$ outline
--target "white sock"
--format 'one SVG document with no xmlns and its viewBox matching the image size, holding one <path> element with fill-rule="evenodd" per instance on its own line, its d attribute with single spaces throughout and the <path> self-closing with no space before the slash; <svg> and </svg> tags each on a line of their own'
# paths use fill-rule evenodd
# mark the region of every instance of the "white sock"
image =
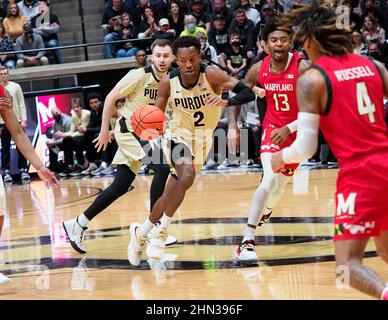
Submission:
<svg viewBox="0 0 388 320">
<path fill-rule="evenodd" d="M 106 169 L 108 165 L 104 160 L 101 164 L 101 166 L 105 169 Z"/>
<path fill-rule="evenodd" d="M 160 220 L 160 223 L 161 229 L 167 229 L 169 226 L 172 220 L 172 217 L 167 216 L 165 212 Z"/>
<path fill-rule="evenodd" d="M 140 237 L 145 238 L 146 238 L 148 234 L 154 226 L 154 223 L 153 223 L 147 218 L 140 227 L 139 229 L 139 233 Z"/>
<path fill-rule="evenodd" d="M 241 242 L 243 242 L 247 240 L 254 240 L 255 238 L 255 232 L 257 230 L 248 226 L 245 229 L 243 241 Z"/>
<path fill-rule="evenodd" d="M 78 216 L 77 222 L 79 222 L 77 223 L 83 227 L 87 227 L 85 226 L 90 222 L 87 217 L 84 214 L 80 214 L 82 215 Z"/>
</svg>

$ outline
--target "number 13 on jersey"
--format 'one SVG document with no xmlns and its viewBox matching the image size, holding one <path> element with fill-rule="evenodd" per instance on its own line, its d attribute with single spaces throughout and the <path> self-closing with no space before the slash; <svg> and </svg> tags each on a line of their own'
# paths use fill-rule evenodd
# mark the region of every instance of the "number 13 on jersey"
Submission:
<svg viewBox="0 0 388 320">
<path fill-rule="evenodd" d="M 285 111 L 290 111 L 290 107 L 288 98 L 287 94 L 278 94 L 274 93 L 273 96 L 275 103 L 275 107 L 277 111 L 282 111 L 287 112 Z"/>
</svg>

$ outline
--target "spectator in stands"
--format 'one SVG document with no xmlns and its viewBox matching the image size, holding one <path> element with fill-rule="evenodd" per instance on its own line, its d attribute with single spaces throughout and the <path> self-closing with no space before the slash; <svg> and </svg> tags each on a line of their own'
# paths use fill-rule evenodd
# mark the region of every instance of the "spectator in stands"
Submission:
<svg viewBox="0 0 388 320">
<path fill-rule="evenodd" d="M 27 126 L 27 113 L 23 93 L 20 85 L 15 82 L 9 80 L 9 71 L 6 67 L 2 66 L 0 68 L 0 78 L 4 85 L 4 88 L 8 90 L 12 99 L 12 107 L 19 123 L 23 130 L 26 130 Z M 1 155 L 2 165 L 4 172 L 4 182 L 9 184 L 12 183 L 12 178 L 10 174 L 11 140 L 11 135 L 9 129 L 4 125 L 4 121 L 1 119 L 0 126 L 2 127 L 1 134 Z M 30 180 L 30 176 L 27 172 L 27 161 L 17 147 L 18 155 L 18 168 L 20 171 L 22 181 L 26 182 Z"/>
<path fill-rule="evenodd" d="M 7 16 L 4 20 L 3 23 L 5 31 L 12 39 L 15 42 L 17 38 L 23 34 L 24 30 L 23 31 L 23 27 L 27 22 L 28 18 L 24 15 L 20 15 L 20 11 L 19 8 L 16 3 L 14 4 L 9 4 L 7 8 Z"/>
<path fill-rule="evenodd" d="M 194 38 L 196 34 L 200 32 L 205 32 L 206 34 L 206 30 L 204 28 L 200 27 L 197 26 L 197 22 L 196 18 L 192 15 L 186 15 L 184 19 L 184 31 L 179 35 L 182 36 L 194 36 Z"/>
<path fill-rule="evenodd" d="M 366 42 L 367 43 L 368 43 L 372 40 L 376 39 L 380 41 L 380 43 L 384 43 L 385 39 L 385 31 L 377 22 L 376 18 L 373 16 L 366 16 L 364 19 L 364 24 L 361 30 L 363 32 L 363 36 Z"/>
<path fill-rule="evenodd" d="M 350 28 L 353 30 L 357 30 L 361 29 L 363 21 L 360 15 L 355 13 L 352 6 L 351 0 L 344 0 L 341 4 L 348 7 L 348 11 L 347 14 L 349 14 L 350 24 Z"/>
<path fill-rule="evenodd" d="M 282 7 L 283 5 L 283 11 L 286 12 L 290 11 L 292 8 L 293 2 L 295 2 L 295 0 L 283 0 Z M 315 0 L 298 0 L 298 2 L 307 3 L 311 3 Z"/>
<path fill-rule="evenodd" d="M 135 56 L 135 59 L 137 63 L 137 68 L 139 68 L 147 66 L 147 54 L 145 50 L 141 49 L 138 51 L 137 52 Z"/>
<path fill-rule="evenodd" d="M 238 7 L 242 8 L 245 12 L 247 19 L 251 20 L 254 24 L 255 26 L 260 20 L 260 15 L 258 11 L 254 8 L 253 9 L 249 0 L 240 0 L 240 6 Z"/>
<path fill-rule="evenodd" d="M 170 28 L 174 29 L 176 31 L 176 35 L 179 36 L 184 29 L 184 15 L 183 11 L 177 2 L 171 1 L 169 5 L 169 12 L 168 17 Z"/>
<path fill-rule="evenodd" d="M 83 154 L 84 150 L 84 133 L 80 133 L 77 128 L 80 126 L 87 127 L 89 123 L 90 117 L 90 111 L 82 108 L 81 99 L 74 97 L 71 99 L 72 113 L 72 118 L 70 131 L 66 132 L 56 132 L 54 135 L 55 138 L 63 138 L 63 144 L 64 152 L 73 154 L 74 150 L 76 154 L 76 161 L 74 166 L 72 165 L 68 166 L 63 172 L 59 173 L 59 176 L 64 177 L 69 175 L 74 176 L 78 176 L 85 168 L 83 167 L 85 159 Z"/>
<path fill-rule="evenodd" d="M 129 13 L 124 13 L 121 17 L 121 23 L 118 31 L 119 35 L 119 39 L 122 40 L 136 39 L 137 37 L 137 32 Z M 117 57 L 129 57 L 134 56 L 139 49 L 132 44 L 134 43 L 129 41 L 129 42 L 122 43 L 117 45 L 118 50 L 116 54 Z"/>
<path fill-rule="evenodd" d="M 19 9 L 20 13 L 20 15 L 28 17 L 27 18 L 28 22 L 30 22 L 31 18 L 38 14 L 38 1 L 34 0 L 23 0 L 19 2 L 18 1 L 17 5 Z"/>
<path fill-rule="evenodd" d="M 239 7 L 234 13 L 234 18 L 228 30 L 229 34 L 234 33 L 240 33 L 240 38 L 241 44 L 247 51 L 247 57 L 250 59 L 255 56 L 254 51 L 256 51 L 254 41 L 254 34 L 255 26 L 253 22 L 246 17 L 245 10 Z"/>
<path fill-rule="evenodd" d="M 15 68 L 15 55 L 13 54 L 4 54 L 4 53 L 14 51 L 14 47 L 12 39 L 6 34 L 3 26 L 3 22 L 4 21 L 0 20 L 0 52 L 4 52 L 0 56 L 0 62 L 1 66 L 5 66 L 9 69 L 11 69 Z"/>
<path fill-rule="evenodd" d="M 271 4 L 265 4 L 261 7 L 260 14 L 260 20 L 255 26 L 254 38 L 257 39 L 261 34 L 262 29 L 268 20 L 269 20 L 276 14 L 276 10 L 275 10 L 273 5 Z"/>
<path fill-rule="evenodd" d="M 215 48 L 208 43 L 207 36 L 205 32 L 200 32 L 196 34 L 196 38 L 200 41 L 201 45 L 201 58 L 207 60 L 211 65 L 211 61 L 218 64 L 218 57 Z"/>
<path fill-rule="evenodd" d="M 381 48 L 381 43 L 377 40 L 379 39 L 373 39 L 375 40 L 371 40 L 368 45 L 368 54 L 371 58 L 372 57 L 377 60 L 382 61 Z"/>
<path fill-rule="evenodd" d="M 104 38 L 104 42 L 116 41 L 120 38 L 118 31 L 121 23 L 120 18 L 125 11 L 123 7 L 122 0 L 112 0 L 112 6 L 106 7 L 103 15 L 102 22 L 102 28 L 105 33 L 107 33 Z M 106 43 L 104 46 L 104 59 L 110 59 L 114 57 L 116 53 L 116 45 Z"/>
<path fill-rule="evenodd" d="M 253 101 L 248 103 L 241 106 L 240 114 L 237 120 L 237 123 L 240 130 L 248 130 L 248 155 L 244 155 L 240 154 L 240 158 L 246 157 L 246 160 L 239 164 L 249 166 L 260 163 L 259 157 L 260 155 L 261 129 L 260 131 L 261 123 L 258 108 L 256 101 Z"/>
<path fill-rule="evenodd" d="M 203 28 L 208 32 L 210 31 L 211 23 L 210 16 L 206 13 L 204 9 L 204 5 L 202 0 L 193 0 L 191 3 L 191 10 L 190 14 L 194 16 L 196 19 L 196 23 L 198 27 L 202 27 Z"/>
<path fill-rule="evenodd" d="M 96 162 L 101 159 L 101 154 L 97 154 L 93 141 L 98 135 L 100 131 L 101 127 L 102 116 L 103 110 L 103 103 L 102 98 L 100 94 L 96 92 L 93 92 L 87 95 L 87 103 L 91 110 L 89 122 L 86 127 L 84 124 L 79 125 L 77 129 L 79 133 L 84 134 L 84 143 L 86 154 L 89 164 L 87 168 L 80 173 L 83 175 L 89 175 L 93 171 L 97 169 Z"/>
<path fill-rule="evenodd" d="M 39 13 L 31 19 L 31 24 L 34 33 L 38 34 L 43 38 L 44 44 L 46 48 L 53 48 L 59 46 L 58 33 L 60 26 L 59 20 L 57 16 L 51 13 L 51 12 L 46 1 L 38 1 L 38 9 Z M 53 50 L 54 59 L 56 64 L 63 64 L 63 59 L 60 50 Z"/>
<path fill-rule="evenodd" d="M 226 64 L 232 76 L 233 76 L 240 80 L 244 78 L 247 71 L 247 65 L 248 67 L 247 58 L 247 53 L 245 49 L 241 44 L 240 35 L 239 33 L 231 33 L 229 43 L 230 47 L 225 50 L 226 60 Z"/>
<path fill-rule="evenodd" d="M 211 16 L 211 20 L 214 22 L 218 16 L 219 17 L 221 14 L 224 18 L 227 26 L 231 24 L 233 17 L 233 13 L 231 9 L 226 6 L 225 1 L 226 0 L 215 0 L 214 3 L 214 9 L 210 16 Z"/>
<path fill-rule="evenodd" d="M 148 0 L 139 0 L 136 2 L 138 2 L 136 6 L 130 10 L 129 14 L 130 13 L 135 25 L 139 26 L 142 20 L 143 21 L 144 19 L 144 15 L 145 9 L 149 7 L 149 5 Z"/>
<path fill-rule="evenodd" d="M 99 167 L 95 170 L 90 173 L 94 176 L 111 175 L 116 171 L 111 164 L 112 161 L 117 150 L 117 143 L 115 140 L 115 135 L 114 133 L 116 125 L 117 120 L 119 116 L 119 109 L 124 106 L 125 102 L 125 98 L 121 98 L 116 101 L 116 109 L 110 120 L 110 131 L 111 143 L 108 143 L 106 150 L 102 151 L 102 155 L 101 157 L 102 161 Z"/>
<path fill-rule="evenodd" d="M 214 20 L 210 31 L 208 34 L 208 38 L 209 44 L 213 46 L 216 50 L 218 55 L 222 55 L 225 50 L 229 45 L 228 40 L 228 31 L 226 25 L 225 17 L 221 14 L 217 14 L 214 18 Z"/>
<path fill-rule="evenodd" d="M 354 46 L 354 48 L 353 53 L 366 56 L 368 55 L 368 46 L 363 40 L 362 32 L 359 30 L 354 30 L 352 33 L 352 39 Z"/>
<path fill-rule="evenodd" d="M 173 42 L 176 37 L 176 32 L 175 30 L 170 28 L 169 21 L 168 19 L 164 18 L 163 18 L 159 20 L 159 29 L 155 34 L 155 39 L 165 39 L 169 40 Z"/>
<path fill-rule="evenodd" d="M 17 38 L 15 48 L 17 51 L 21 50 L 44 49 L 45 47 L 41 36 L 33 33 L 31 25 L 28 23 L 24 25 L 24 34 Z M 26 52 L 17 54 L 17 68 L 20 68 L 28 66 L 46 65 L 48 64 L 48 60 L 46 56 L 44 51 L 33 51 L 31 52 Z"/>
<path fill-rule="evenodd" d="M 156 21 L 154 12 L 152 8 L 151 7 L 147 7 L 144 11 L 143 19 L 140 23 L 139 27 L 139 31 L 138 38 L 141 39 L 151 37 L 149 38 L 154 38 L 157 31 L 158 31 L 158 27 Z"/>
<path fill-rule="evenodd" d="M 58 155 L 59 151 L 64 150 L 63 145 L 63 138 L 58 138 L 58 132 L 62 132 L 62 133 L 70 131 L 71 127 L 71 117 L 65 114 L 58 108 L 54 107 L 51 111 L 54 118 L 52 129 L 53 136 L 52 134 L 46 142 L 46 145 L 49 150 L 49 169 L 54 172 L 59 173 L 61 170 L 58 165 Z M 68 166 L 73 164 L 73 157 L 72 150 L 67 150 L 64 153 L 64 168 L 67 168 Z"/>
<path fill-rule="evenodd" d="M 375 0 L 364 0 L 366 1 L 361 1 L 362 17 L 365 22 L 365 16 L 373 16 L 379 25 L 384 26 L 384 15 L 375 4 Z"/>
<path fill-rule="evenodd" d="M 253 64 L 254 64 L 264 59 L 269 53 L 267 46 L 261 35 L 259 35 L 257 39 L 256 45 L 257 49 L 256 56 L 252 59 L 251 60 L 249 64 L 249 68 L 253 66 Z M 256 92 L 254 86 L 253 90 Z"/>
<path fill-rule="evenodd" d="M 0 7 L 0 19 L 4 19 L 6 16 L 6 9 L 8 5 L 8 1 L 7 0 L 5 4 L 3 1 L 3 6 Z"/>
</svg>

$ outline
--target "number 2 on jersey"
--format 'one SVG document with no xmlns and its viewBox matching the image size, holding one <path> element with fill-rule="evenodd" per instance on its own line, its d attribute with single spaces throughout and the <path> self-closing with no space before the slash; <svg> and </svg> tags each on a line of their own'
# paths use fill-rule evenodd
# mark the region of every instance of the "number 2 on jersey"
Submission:
<svg viewBox="0 0 388 320">
<path fill-rule="evenodd" d="M 365 82 L 360 82 L 358 83 L 357 84 L 357 100 L 358 110 L 360 115 L 365 115 L 367 114 L 371 123 L 375 122 L 374 112 L 376 111 L 375 106 L 373 103 L 372 105 Z"/>
<path fill-rule="evenodd" d="M 204 126 L 205 124 L 200 122 L 204 119 L 204 114 L 200 111 L 198 111 L 194 113 L 193 116 L 196 120 L 194 124 L 195 127 Z"/>
<path fill-rule="evenodd" d="M 273 94 L 273 97 L 275 101 L 275 107 L 277 111 L 290 111 L 290 106 L 288 102 L 288 98 L 287 94 L 275 94 L 277 93 Z M 280 106 L 279 104 L 280 102 Z"/>
</svg>

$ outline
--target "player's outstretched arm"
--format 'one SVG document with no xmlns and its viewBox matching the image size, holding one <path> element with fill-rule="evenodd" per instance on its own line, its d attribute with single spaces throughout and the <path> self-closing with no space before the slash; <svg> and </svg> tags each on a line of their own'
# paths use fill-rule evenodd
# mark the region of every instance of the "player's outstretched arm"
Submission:
<svg viewBox="0 0 388 320">
<path fill-rule="evenodd" d="M 257 86 L 261 65 L 262 62 L 260 61 L 252 66 L 248 71 L 244 79 L 245 84 L 250 88 L 255 88 L 253 87 Z"/>
<path fill-rule="evenodd" d="M 207 103 L 212 105 L 216 105 L 224 107 L 234 106 L 241 105 L 245 104 L 256 99 L 256 95 L 254 93 L 243 81 L 239 81 L 217 68 L 211 67 L 206 68 L 206 76 L 214 91 L 216 92 L 220 92 L 222 88 L 228 90 L 233 91 L 236 95 L 233 97 L 225 99 L 220 99 L 216 97 L 211 97 L 207 99 Z"/>
<path fill-rule="evenodd" d="M 36 153 L 30 141 L 20 125 L 12 108 L 1 108 L 0 113 L 2 118 L 18 148 L 24 156 L 36 169 L 38 174 L 41 179 L 47 186 L 56 187 L 59 185 L 58 181 L 53 173 L 48 169 L 44 165 Z"/>
<path fill-rule="evenodd" d="M 159 82 L 158 87 L 158 92 L 155 104 L 158 108 L 160 108 L 164 113 L 166 108 L 170 94 L 170 86 L 169 75 L 164 75 Z"/>
</svg>

